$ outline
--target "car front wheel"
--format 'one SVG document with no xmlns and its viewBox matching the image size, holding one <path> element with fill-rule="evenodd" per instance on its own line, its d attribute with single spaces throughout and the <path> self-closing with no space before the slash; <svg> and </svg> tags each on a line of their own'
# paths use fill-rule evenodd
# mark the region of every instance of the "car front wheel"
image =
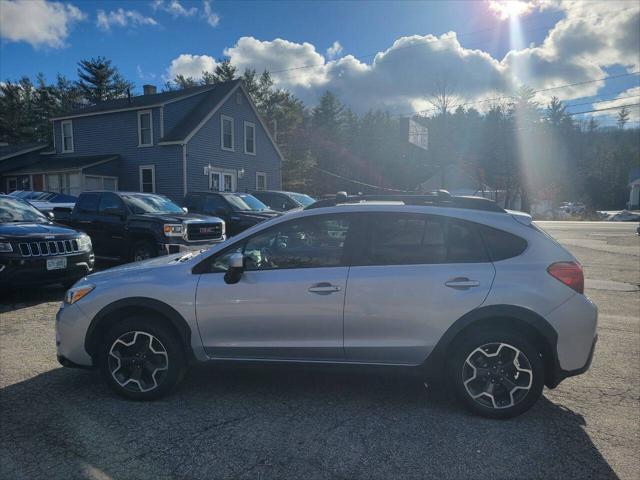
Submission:
<svg viewBox="0 0 640 480">
<path fill-rule="evenodd" d="M 115 392 L 124 397 L 137 400 L 150 400 L 159 398 L 170 392 L 183 377 L 186 366 L 184 352 L 180 341 L 172 330 L 163 325 L 145 317 L 127 318 L 119 323 L 107 333 L 102 344 L 100 360 L 102 372 L 108 384 Z"/>
<path fill-rule="evenodd" d="M 449 364 L 449 372 L 455 391 L 466 407 L 473 412 L 486 417 L 500 419 L 512 418 L 523 413 L 533 406 L 541 395 L 544 385 L 544 371 L 542 359 L 537 349 L 527 338 L 518 335 L 496 331 L 481 332 L 476 331 L 465 336 L 456 346 Z"/>
</svg>

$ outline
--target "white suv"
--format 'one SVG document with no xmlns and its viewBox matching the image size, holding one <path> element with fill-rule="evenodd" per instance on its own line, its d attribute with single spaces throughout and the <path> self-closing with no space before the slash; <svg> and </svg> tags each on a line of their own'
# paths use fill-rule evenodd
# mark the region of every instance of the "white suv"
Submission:
<svg viewBox="0 0 640 480">
<path fill-rule="evenodd" d="M 573 256 L 533 224 L 529 215 L 503 210 L 487 199 L 436 194 L 420 196 L 368 197 L 343 197 L 317 203 L 303 211 L 266 221 L 202 253 L 162 257 L 91 274 L 68 291 L 56 320 L 58 357 L 63 366 L 98 367 L 113 390 L 130 399 L 155 399 L 169 392 L 180 380 L 190 362 L 215 360 L 378 365 L 391 365 L 422 369 L 426 378 L 441 376 L 453 387 L 465 405 L 478 414 L 504 419 L 527 411 L 540 396 L 544 385 L 552 388 L 568 376 L 583 373 L 589 367 L 596 340 L 597 308 L 583 293 L 583 271 Z"/>
</svg>

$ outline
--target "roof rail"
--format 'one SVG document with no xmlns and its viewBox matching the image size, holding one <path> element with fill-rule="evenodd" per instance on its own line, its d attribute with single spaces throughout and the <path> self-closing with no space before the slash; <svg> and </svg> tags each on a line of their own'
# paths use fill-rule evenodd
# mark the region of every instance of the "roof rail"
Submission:
<svg viewBox="0 0 640 480">
<path fill-rule="evenodd" d="M 335 197 L 319 200 L 304 209 L 324 208 L 344 204 L 353 204 L 371 202 L 401 202 L 407 205 L 415 205 L 436 206 L 477 210 L 499 212 L 505 213 L 505 210 L 500 207 L 493 201 L 483 197 L 465 196 L 454 196 L 445 190 L 438 190 L 423 194 L 381 195 L 347 195 L 346 192 L 338 192 Z"/>
</svg>

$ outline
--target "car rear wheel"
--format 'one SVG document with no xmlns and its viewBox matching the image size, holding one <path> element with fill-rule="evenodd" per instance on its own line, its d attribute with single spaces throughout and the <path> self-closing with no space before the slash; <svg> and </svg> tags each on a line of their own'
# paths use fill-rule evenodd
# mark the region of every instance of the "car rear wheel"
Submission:
<svg viewBox="0 0 640 480">
<path fill-rule="evenodd" d="M 456 393 L 468 409 L 477 414 L 487 417 L 501 419 L 511 418 L 523 413 L 533 406 L 541 395 L 544 385 L 544 369 L 542 359 L 534 344 L 525 337 L 515 334 L 497 331 L 480 332 L 476 330 L 464 336 L 456 345 L 449 362 L 449 374 Z"/>
<path fill-rule="evenodd" d="M 124 397 L 137 400 L 151 400 L 159 398 L 167 394 L 177 385 L 184 375 L 186 364 L 183 346 L 173 331 L 155 320 L 144 317 L 131 317 L 117 324 L 105 336 L 101 346 L 100 357 L 100 366 L 107 383 L 115 392 Z"/>
</svg>

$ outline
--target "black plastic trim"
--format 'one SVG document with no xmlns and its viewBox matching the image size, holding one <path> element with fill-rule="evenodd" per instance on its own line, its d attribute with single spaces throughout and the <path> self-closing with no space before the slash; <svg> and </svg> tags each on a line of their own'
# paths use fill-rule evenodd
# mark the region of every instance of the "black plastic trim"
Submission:
<svg viewBox="0 0 640 480">
<path fill-rule="evenodd" d="M 104 307 L 92 320 L 88 328 L 85 338 L 85 349 L 93 358 L 93 356 L 98 339 L 95 333 L 99 331 L 99 326 L 103 319 L 113 313 L 119 310 L 135 308 L 138 309 L 151 310 L 168 319 L 178 332 L 188 354 L 192 360 L 193 354 L 191 343 L 191 328 L 183 317 L 173 308 L 169 305 L 158 300 L 144 297 L 131 297 L 116 301 Z"/>
</svg>

